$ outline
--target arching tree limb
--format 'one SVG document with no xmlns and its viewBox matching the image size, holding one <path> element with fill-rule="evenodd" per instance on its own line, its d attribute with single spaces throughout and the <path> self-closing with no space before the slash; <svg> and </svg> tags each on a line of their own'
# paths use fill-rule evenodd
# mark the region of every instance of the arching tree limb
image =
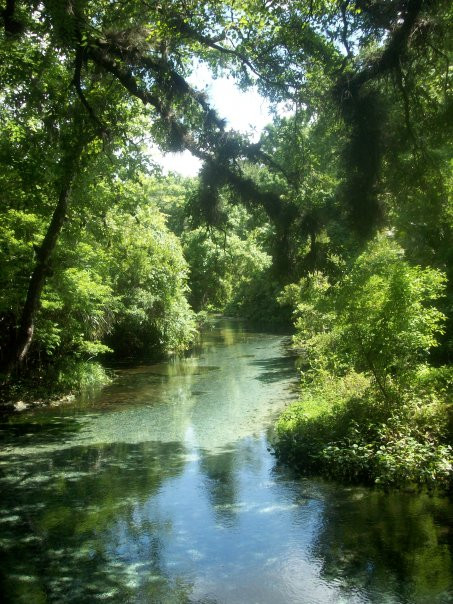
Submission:
<svg viewBox="0 0 453 604">
<path fill-rule="evenodd" d="M 238 167 L 233 165 L 231 160 L 245 158 L 259 160 L 266 164 L 268 158 L 273 163 L 265 154 L 260 152 L 256 145 L 249 145 L 241 143 L 233 134 L 227 133 L 222 129 L 211 135 L 212 144 L 208 147 L 203 147 L 191 134 L 187 127 L 180 122 L 175 114 L 160 97 L 144 88 L 137 80 L 128 66 L 112 57 L 104 44 L 102 48 L 91 46 L 88 52 L 90 57 L 96 64 L 115 76 L 130 94 L 138 98 L 145 104 L 153 106 L 168 128 L 179 137 L 182 148 L 186 148 L 195 156 L 204 162 L 208 162 L 215 170 L 220 185 L 224 186 L 228 185 L 248 204 L 255 203 L 261 205 L 272 219 L 282 224 L 291 222 L 297 214 L 298 210 L 290 203 L 283 203 L 277 194 L 260 190 L 258 186 L 251 180 L 244 177 Z M 201 106 L 205 113 L 210 111 L 209 105 L 205 103 Z M 121 55 L 119 49 L 115 54 Z M 187 93 L 193 95 L 188 88 Z M 142 61 L 143 66 L 148 61 Z"/>
</svg>

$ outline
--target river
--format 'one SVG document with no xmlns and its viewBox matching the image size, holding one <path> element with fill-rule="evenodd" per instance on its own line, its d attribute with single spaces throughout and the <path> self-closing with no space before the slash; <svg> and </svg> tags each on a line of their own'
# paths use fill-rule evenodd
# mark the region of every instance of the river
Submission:
<svg viewBox="0 0 453 604">
<path fill-rule="evenodd" d="M 201 343 L 190 356 L 157 364 L 120 368 L 116 381 L 94 397 L 77 399 L 70 405 L 20 414 L 1 426 L 0 529 L 2 602 L 36 604 L 48 602 L 80 604 L 98 602 L 178 604 L 183 603 L 216 604 L 441 603 L 452 602 L 451 504 L 446 497 L 345 486 L 324 480 L 298 477 L 277 463 L 271 449 L 272 426 L 280 410 L 295 397 L 297 374 L 288 346 L 289 338 L 250 330 L 242 322 L 223 320 L 205 329 Z"/>
</svg>

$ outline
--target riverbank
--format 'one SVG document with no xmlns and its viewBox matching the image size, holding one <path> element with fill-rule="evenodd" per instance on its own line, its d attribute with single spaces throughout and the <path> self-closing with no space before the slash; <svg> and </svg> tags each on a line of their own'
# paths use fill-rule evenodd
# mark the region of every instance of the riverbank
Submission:
<svg viewBox="0 0 453 604">
<path fill-rule="evenodd" d="M 406 392 L 398 403 L 390 405 L 384 400 L 370 378 L 362 374 L 350 372 L 343 377 L 324 375 L 311 383 L 305 383 L 299 400 L 288 407 L 277 422 L 278 441 L 275 446 L 278 457 L 303 474 L 320 474 L 346 482 L 358 482 L 389 487 L 426 487 L 430 489 L 451 489 L 453 482 L 453 461 L 451 444 L 452 428 L 451 380 L 452 372 L 447 368 L 425 369 L 424 374 L 419 376 L 417 389 Z"/>
<path fill-rule="evenodd" d="M 296 331 L 293 342 L 300 352 L 302 366 L 300 400 L 285 412 L 278 423 L 280 442 L 277 449 L 281 457 L 305 472 L 319 472 L 338 479 L 399 487 L 415 484 L 432 488 L 448 488 L 452 483 L 452 421 L 453 373 L 446 348 L 440 355 L 440 339 L 445 332 L 446 317 L 439 309 L 440 301 L 445 295 L 445 277 L 438 269 L 410 264 L 402 247 L 395 241 L 390 231 L 376 234 L 357 257 L 353 257 L 336 280 L 318 272 L 303 278 L 298 283 L 286 286 L 281 299 L 293 306 Z"/>
<path fill-rule="evenodd" d="M 3 383 L 0 389 L 0 414 L 3 415 L 46 407 L 54 407 L 72 402 L 76 396 L 89 391 L 95 391 L 110 383 L 113 378 L 113 372 L 106 368 L 98 362 L 69 359 L 69 360 L 56 366 L 49 366 L 46 370 L 40 369 L 14 381 Z"/>
<path fill-rule="evenodd" d="M 251 330 L 238 321 L 221 320 L 211 329 L 204 330 L 197 351 L 157 363 L 117 367 L 115 380 L 86 403 L 82 398 L 56 408 L 48 407 L 14 415 L 1 425 L 0 468 L 0 538 L 2 543 L 0 588 L 5 604 L 56 601 L 78 604 L 82 602 L 207 602 L 281 604 L 309 602 L 327 604 L 377 602 L 446 602 L 452 579 L 452 555 L 448 539 L 452 508 L 446 496 L 342 485 L 336 481 L 303 477 L 278 462 L 270 450 L 272 427 L 287 403 L 294 400 L 298 374 L 288 337 Z"/>
</svg>

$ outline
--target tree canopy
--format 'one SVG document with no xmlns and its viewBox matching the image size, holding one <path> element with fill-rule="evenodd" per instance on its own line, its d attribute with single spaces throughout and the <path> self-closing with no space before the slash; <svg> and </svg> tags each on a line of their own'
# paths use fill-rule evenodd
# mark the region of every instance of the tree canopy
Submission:
<svg viewBox="0 0 453 604">
<path fill-rule="evenodd" d="M 296 326 L 303 333 L 308 316 L 324 341 L 340 331 L 348 341 L 337 355 L 361 370 L 360 353 L 351 343 L 358 329 L 378 366 L 373 379 L 397 382 L 417 331 L 410 321 L 416 306 L 422 316 L 437 292 L 431 323 L 421 335 L 441 345 L 429 353 L 429 361 L 438 364 L 449 360 L 452 346 L 451 312 L 452 298 L 451 116 L 449 73 L 451 5 L 445 0 L 236 0 L 222 1 L 176 0 L 6 0 L 0 13 L 1 132 L 0 137 L 1 184 L 0 235 L 2 250 L 0 313 L 0 358 L 5 378 L 52 365 L 70 357 L 85 361 L 114 349 L 120 355 L 155 354 L 187 348 L 195 336 L 195 311 L 217 309 L 287 321 L 289 305 L 294 305 Z M 215 76 L 228 75 L 244 90 L 254 87 L 271 103 L 275 116 L 256 143 L 230 127 L 214 109 L 210 97 L 191 82 L 201 64 Z M 197 179 L 163 178 L 147 150 L 155 144 L 164 152 L 188 150 L 203 163 Z M 369 283 L 365 267 L 373 265 L 373 246 L 384 237 L 389 271 Z M 324 282 L 328 303 L 310 301 L 310 287 Z M 382 330 L 369 335 L 366 321 L 378 322 Z M 440 295 L 442 273 L 446 274 L 445 295 Z M 447 317 L 443 328 L 432 318 Z M 278 297 L 287 307 L 278 309 Z"/>
</svg>

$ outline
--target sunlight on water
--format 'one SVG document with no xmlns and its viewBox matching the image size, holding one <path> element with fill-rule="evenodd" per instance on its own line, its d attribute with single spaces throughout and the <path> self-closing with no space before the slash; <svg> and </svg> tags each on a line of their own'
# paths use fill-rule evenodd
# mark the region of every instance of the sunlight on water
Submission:
<svg viewBox="0 0 453 604">
<path fill-rule="evenodd" d="M 384 493 L 363 488 L 350 488 L 311 479 L 298 479 L 277 464 L 269 449 L 268 431 L 280 409 L 293 398 L 297 372 L 287 349 L 288 337 L 250 332 L 239 323 L 223 321 L 206 333 L 198 350 L 190 357 L 159 364 L 120 369 L 117 381 L 92 400 L 79 400 L 69 407 L 21 415 L 2 429 L 0 533 L 3 602 L 93 602 L 277 604 L 308 603 L 448 603 L 453 574 L 449 535 L 452 508 L 447 499 L 424 494 Z"/>
</svg>

